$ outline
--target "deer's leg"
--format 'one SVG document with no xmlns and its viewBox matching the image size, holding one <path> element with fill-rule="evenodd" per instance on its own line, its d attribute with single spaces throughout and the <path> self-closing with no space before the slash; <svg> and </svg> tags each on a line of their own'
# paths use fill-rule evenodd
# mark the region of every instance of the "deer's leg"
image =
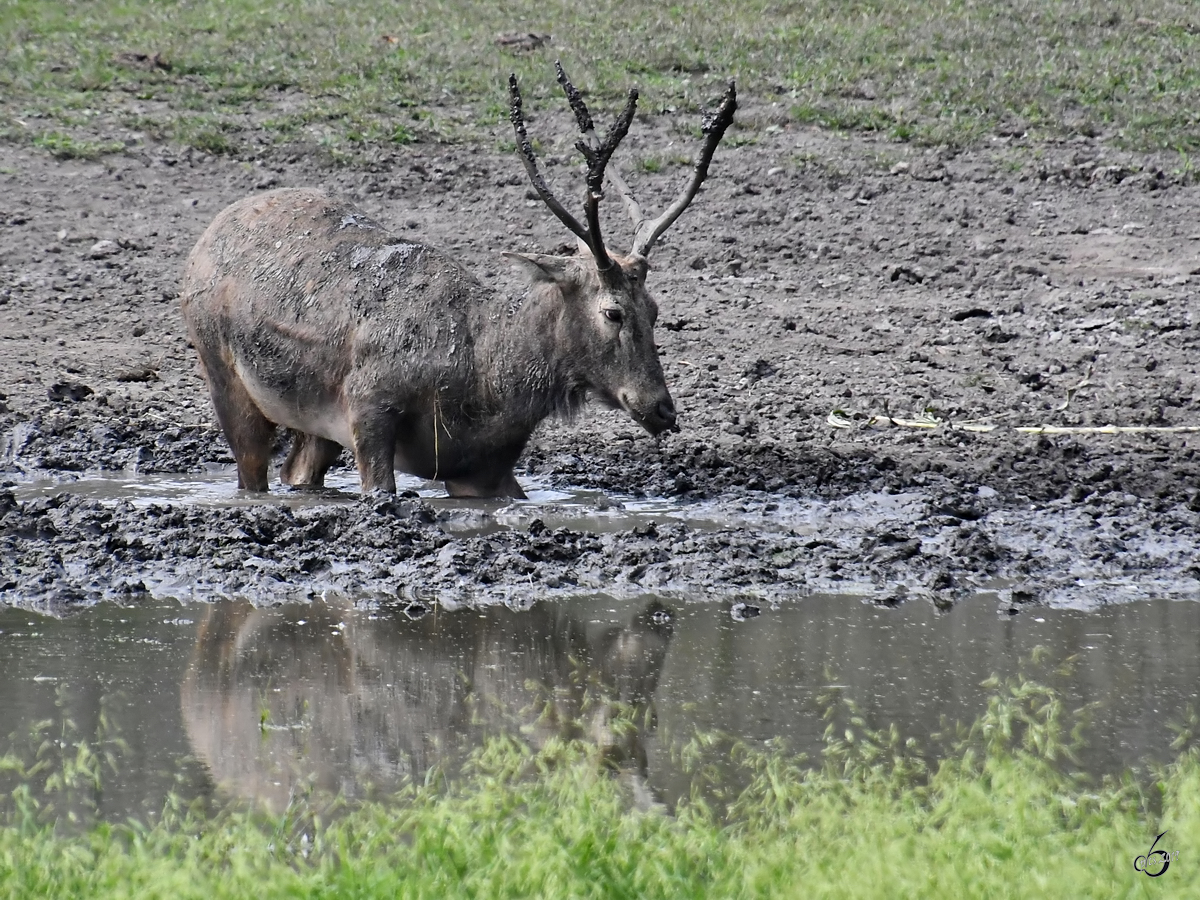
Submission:
<svg viewBox="0 0 1200 900">
<path fill-rule="evenodd" d="M 239 489 L 268 491 L 268 469 L 276 426 L 262 414 L 236 373 L 219 352 L 206 354 L 197 343 L 197 348 L 201 353 L 203 369 L 207 378 L 217 420 L 230 446 L 237 464 Z"/>
<path fill-rule="evenodd" d="M 330 467 L 337 459 L 343 449 L 339 443 L 314 435 L 299 431 L 293 430 L 293 441 L 288 455 L 281 470 L 281 482 L 296 487 L 323 487 L 325 475 Z"/>
<path fill-rule="evenodd" d="M 389 411 L 373 411 L 369 412 L 351 412 L 351 428 L 354 454 L 363 492 L 380 491 L 395 493 L 396 487 L 394 468 L 397 428 L 396 416 Z"/>
<path fill-rule="evenodd" d="M 444 483 L 449 497 L 478 498 L 501 498 L 526 499 L 526 495 L 511 470 L 497 478 L 491 476 L 485 479 L 473 478 L 448 479 Z"/>
</svg>

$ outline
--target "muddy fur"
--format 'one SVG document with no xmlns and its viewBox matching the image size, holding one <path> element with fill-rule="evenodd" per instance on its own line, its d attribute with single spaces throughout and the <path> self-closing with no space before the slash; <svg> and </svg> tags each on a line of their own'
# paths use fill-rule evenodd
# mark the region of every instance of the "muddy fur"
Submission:
<svg viewBox="0 0 1200 900">
<path fill-rule="evenodd" d="M 292 486 L 319 487 L 337 454 L 334 443 L 353 450 L 364 490 L 396 491 L 393 469 L 444 482 L 452 496 L 523 496 L 512 470 L 533 430 L 545 417 L 577 410 L 589 393 L 624 409 L 653 435 L 673 426 L 675 414 L 654 343 L 655 306 L 644 287 L 646 268 L 642 258 L 618 259 L 616 267 L 600 273 L 590 255 L 571 257 L 509 255 L 532 282 L 528 298 L 518 305 L 480 283 L 456 262 L 429 246 L 392 235 L 355 206 L 314 189 L 283 189 L 237 201 L 216 217 L 189 256 L 181 294 L 182 311 L 208 383 L 216 415 L 237 460 L 239 488 L 265 491 L 274 430 L 280 424 L 298 435 L 281 477 Z"/>
</svg>

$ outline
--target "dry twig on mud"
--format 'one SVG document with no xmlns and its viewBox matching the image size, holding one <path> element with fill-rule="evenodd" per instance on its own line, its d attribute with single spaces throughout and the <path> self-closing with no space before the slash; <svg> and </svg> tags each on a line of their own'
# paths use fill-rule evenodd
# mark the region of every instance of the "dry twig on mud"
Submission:
<svg viewBox="0 0 1200 900">
<path fill-rule="evenodd" d="M 1166 426 L 1137 425 L 1069 426 L 1044 425 L 1012 426 L 975 422 L 957 422 L 941 419 L 929 412 L 910 418 L 900 418 L 889 414 L 871 415 L 863 418 L 861 427 L 870 428 L 880 425 L 889 425 L 903 428 L 933 430 L 943 428 L 947 430 L 986 433 L 1002 430 L 1025 434 L 1105 434 L 1200 433 L 1200 425 Z M 855 425 L 853 418 L 841 409 L 830 411 L 826 419 L 828 426 L 837 429 L 849 429 Z"/>
</svg>

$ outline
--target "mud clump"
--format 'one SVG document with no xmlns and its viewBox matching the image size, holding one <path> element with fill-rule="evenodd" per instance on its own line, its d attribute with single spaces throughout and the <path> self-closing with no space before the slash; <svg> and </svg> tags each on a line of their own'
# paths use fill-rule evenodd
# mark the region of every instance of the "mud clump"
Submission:
<svg viewBox="0 0 1200 900">
<path fill-rule="evenodd" d="M 812 593 L 855 593 L 888 605 L 921 597 L 947 608 L 966 593 L 1005 583 L 1037 581 L 1040 600 L 1081 607 L 1134 596 L 1149 586 L 1160 595 L 1187 596 L 1197 588 L 1194 560 L 1200 549 L 1200 514 L 1175 507 L 1150 522 L 1132 523 L 1123 497 L 1081 514 L 1072 507 L 1038 511 L 1001 508 L 970 523 L 939 513 L 927 496 L 876 497 L 867 512 L 859 494 L 826 503 L 798 518 L 821 518 L 825 524 L 806 533 L 747 525 L 704 529 L 672 521 L 599 534 L 532 521 L 529 526 L 466 535 L 454 529 L 455 515 L 420 500 L 370 497 L 330 506 L 292 508 L 272 503 L 236 508 L 105 502 L 64 493 L 22 501 L 11 484 L 0 489 L 0 554 L 12 563 L 0 584 L 1 601 L 60 612 L 101 600 L 126 600 L 144 595 L 196 600 L 235 595 L 266 604 L 336 593 L 373 605 L 432 596 L 447 604 L 531 601 L 541 596 L 599 591 L 620 595 L 655 593 L 713 599 L 735 595 L 767 604 Z M 1103 595 L 1079 586 L 1090 578 L 1111 582 Z"/>
</svg>

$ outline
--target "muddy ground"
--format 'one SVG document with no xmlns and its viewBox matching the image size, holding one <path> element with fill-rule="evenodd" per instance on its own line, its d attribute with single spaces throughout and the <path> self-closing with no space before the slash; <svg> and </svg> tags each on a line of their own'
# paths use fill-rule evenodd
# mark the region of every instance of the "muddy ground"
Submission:
<svg viewBox="0 0 1200 900">
<path fill-rule="evenodd" d="M 86 472 L 209 473 L 231 464 L 177 310 L 178 279 L 185 256 L 210 219 L 229 202 L 271 186 L 327 185 L 401 232 L 452 252 L 482 279 L 520 291 L 499 250 L 555 251 L 570 236 L 532 195 L 517 157 L 500 149 L 428 144 L 382 150 L 367 168 L 333 168 L 302 148 L 241 162 L 170 146 L 140 146 L 96 161 L 57 161 L 36 149 L 0 144 L 0 603 L 61 611 L 105 597 L 243 595 L 262 603 L 334 589 L 373 601 L 412 597 L 520 603 L 560 591 L 656 592 L 762 602 L 819 591 L 852 591 L 886 604 L 927 597 L 944 608 L 973 590 L 1000 589 L 1001 612 L 1040 602 L 1091 605 L 1153 595 L 1200 597 L 1200 434 L 1172 430 L 1200 423 L 1200 184 L 1172 158 L 1133 155 L 1094 140 L 1032 145 L 1010 135 L 973 151 L 930 150 L 789 125 L 769 107 L 741 112 L 746 128 L 727 137 L 704 192 L 653 252 L 651 286 L 663 308 L 657 335 L 683 431 L 654 441 L 622 414 L 591 409 L 577 421 L 548 423 L 533 438 L 518 477 L 549 487 L 583 487 L 619 498 L 650 496 L 722 509 L 726 524 L 706 529 L 668 520 L 605 531 L 544 525 L 533 508 L 519 527 L 489 528 L 497 503 L 470 509 L 406 497 L 316 505 L 134 505 L 71 494 L 71 480 Z M 582 187 L 565 115 L 532 119 L 559 195 L 578 198 Z M 644 116 L 626 142 L 633 158 L 690 156 L 695 147 L 682 118 Z M 638 172 L 624 165 L 646 206 L 666 203 L 689 175 L 680 165 Z M 1040 425 L 1149 427 L 1135 434 L 1024 434 L 1017 427 Z M 933 430 L 891 425 L 871 417 L 910 418 L 929 408 L 947 424 Z M 611 244 L 627 244 L 629 227 L 615 197 L 606 206 Z M 29 495 L 33 479 L 62 478 L 61 494 Z M 958 429 L 962 422 L 997 426 L 987 433 Z"/>
</svg>

